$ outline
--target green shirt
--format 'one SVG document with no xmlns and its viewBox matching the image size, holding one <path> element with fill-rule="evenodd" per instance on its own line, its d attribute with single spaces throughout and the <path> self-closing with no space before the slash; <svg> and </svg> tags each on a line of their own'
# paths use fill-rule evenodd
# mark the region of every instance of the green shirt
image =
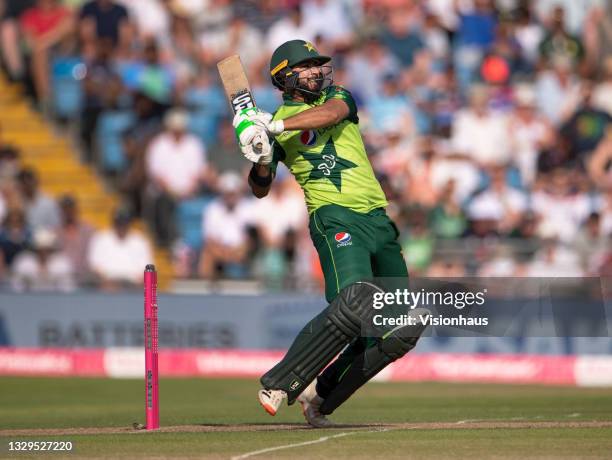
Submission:
<svg viewBox="0 0 612 460">
<path fill-rule="evenodd" d="M 335 125 L 315 130 L 295 131 L 287 131 L 277 136 L 274 143 L 274 158 L 272 164 L 272 170 L 276 168 L 278 161 L 284 162 L 304 191 L 307 208 L 310 214 L 324 205 L 336 204 L 361 213 L 366 213 L 376 208 L 388 206 L 387 200 L 371 167 L 359 130 L 356 104 L 350 93 L 341 86 L 330 86 L 324 90 L 320 97 L 313 104 L 286 100 L 274 115 L 274 120 L 285 119 L 335 98 L 345 101 L 350 109 L 347 118 Z"/>
</svg>

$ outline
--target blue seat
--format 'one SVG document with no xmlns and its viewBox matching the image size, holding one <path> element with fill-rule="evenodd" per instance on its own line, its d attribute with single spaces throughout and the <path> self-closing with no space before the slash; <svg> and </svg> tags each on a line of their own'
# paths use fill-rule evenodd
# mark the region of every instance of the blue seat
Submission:
<svg viewBox="0 0 612 460">
<path fill-rule="evenodd" d="M 124 150 L 122 134 L 130 127 L 134 121 L 134 113 L 127 111 L 108 111 L 101 114 L 98 120 L 95 139 L 100 157 L 100 162 L 104 171 L 111 173 L 121 171 L 126 165 L 126 158 Z"/>
<path fill-rule="evenodd" d="M 210 204 L 213 199 L 212 197 L 199 197 L 179 202 L 177 209 L 178 228 L 183 242 L 191 249 L 198 252 L 202 247 L 204 236 L 202 226 L 202 216 L 206 207 Z"/>
<path fill-rule="evenodd" d="M 52 103 L 55 114 L 59 117 L 67 119 L 74 119 L 78 117 L 81 111 L 83 98 L 82 81 L 86 74 L 86 67 L 81 59 L 76 57 L 63 57 L 54 59 L 51 65 L 51 81 Z"/>
</svg>

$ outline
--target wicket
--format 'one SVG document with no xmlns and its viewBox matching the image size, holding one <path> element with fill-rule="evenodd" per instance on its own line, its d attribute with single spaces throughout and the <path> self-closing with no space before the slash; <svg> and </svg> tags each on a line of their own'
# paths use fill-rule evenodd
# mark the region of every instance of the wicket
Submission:
<svg viewBox="0 0 612 460">
<path fill-rule="evenodd" d="M 144 273 L 144 329 L 145 351 L 145 402 L 146 430 L 153 430 L 159 428 L 159 387 L 158 364 L 158 316 L 157 293 L 157 274 L 154 265 L 150 264 L 146 266 Z"/>
</svg>

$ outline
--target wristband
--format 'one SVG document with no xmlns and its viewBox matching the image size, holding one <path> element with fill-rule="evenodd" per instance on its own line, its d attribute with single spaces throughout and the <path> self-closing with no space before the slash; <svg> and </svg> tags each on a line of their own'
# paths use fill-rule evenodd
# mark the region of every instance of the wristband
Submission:
<svg viewBox="0 0 612 460">
<path fill-rule="evenodd" d="M 284 130 L 284 121 L 282 120 L 274 120 L 276 121 L 271 121 L 268 125 L 268 129 L 270 133 L 276 135 L 281 134 Z"/>
<path fill-rule="evenodd" d="M 256 166 L 254 164 L 249 173 L 249 177 L 252 183 L 260 187 L 267 187 L 271 184 L 272 180 L 272 175 L 271 171 L 266 177 L 259 176 L 256 170 Z"/>
</svg>

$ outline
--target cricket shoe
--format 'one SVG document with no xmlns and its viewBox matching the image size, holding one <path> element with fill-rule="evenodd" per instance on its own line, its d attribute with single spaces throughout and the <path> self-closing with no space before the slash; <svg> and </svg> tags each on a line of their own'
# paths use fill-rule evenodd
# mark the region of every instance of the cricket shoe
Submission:
<svg viewBox="0 0 612 460">
<path fill-rule="evenodd" d="M 334 426 L 334 423 L 329 420 L 326 416 L 320 413 L 319 409 L 324 400 L 316 392 L 316 378 L 300 395 L 297 400 L 301 405 L 303 414 L 307 422 L 312 426 L 316 428 L 326 428 Z"/>
<path fill-rule="evenodd" d="M 273 390 L 263 389 L 258 391 L 258 399 L 260 403 L 267 413 L 273 416 L 276 414 L 283 401 L 287 396 L 286 392 L 279 390 Z"/>
</svg>

